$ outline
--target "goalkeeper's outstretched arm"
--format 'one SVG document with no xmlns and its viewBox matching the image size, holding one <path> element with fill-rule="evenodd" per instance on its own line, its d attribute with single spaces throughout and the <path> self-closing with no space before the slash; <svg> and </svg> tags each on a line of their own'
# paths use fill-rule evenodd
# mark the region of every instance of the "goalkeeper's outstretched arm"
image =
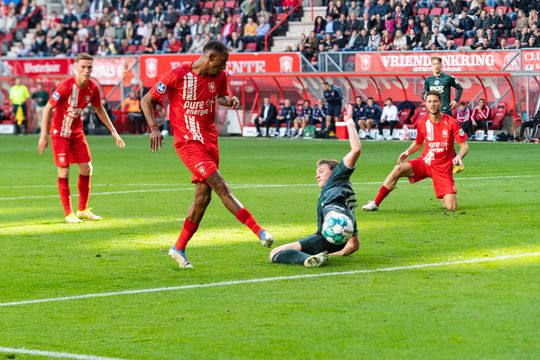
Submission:
<svg viewBox="0 0 540 360">
<path fill-rule="evenodd" d="M 346 167 L 350 168 L 354 168 L 359 157 L 361 153 L 361 143 L 358 134 L 356 130 L 355 124 L 352 118 L 353 109 L 352 105 L 348 104 L 346 106 L 346 112 L 344 118 L 345 122 L 347 126 L 350 146 L 351 149 L 349 153 L 347 153 L 343 160 Z"/>
</svg>

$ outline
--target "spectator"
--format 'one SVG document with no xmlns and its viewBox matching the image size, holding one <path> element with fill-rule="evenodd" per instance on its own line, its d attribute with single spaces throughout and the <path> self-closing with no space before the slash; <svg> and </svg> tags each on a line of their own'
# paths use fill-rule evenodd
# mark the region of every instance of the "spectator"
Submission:
<svg viewBox="0 0 540 360">
<path fill-rule="evenodd" d="M 310 125 L 315 126 L 318 124 L 322 125 L 321 126 L 321 133 L 325 133 L 326 131 L 326 118 L 328 113 L 328 109 L 326 105 L 324 104 L 324 100 L 322 99 L 318 99 L 317 104 L 313 109 L 312 117 L 310 121 Z"/>
<path fill-rule="evenodd" d="M 350 36 L 354 30 L 358 32 L 360 31 L 362 27 L 360 26 L 362 25 L 360 21 L 358 21 L 356 15 L 353 13 L 349 18 L 346 29 L 344 33 L 346 36 Z"/>
<path fill-rule="evenodd" d="M 456 114 L 456 119 L 459 123 L 461 127 L 461 128 L 467 135 L 468 139 L 472 140 L 473 134 L 473 126 L 471 118 L 471 113 L 470 109 L 466 106 L 465 102 L 460 102 L 459 107 Z"/>
<path fill-rule="evenodd" d="M 229 51 L 234 52 L 242 52 L 244 49 L 244 44 L 242 40 L 239 36 L 237 32 L 233 32 L 229 43 L 228 46 Z"/>
<path fill-rule="evenodd" d="M 389 31 L 385 29 L 382 33 L 381 38 L 380 44 L 378 50 L 381 51 L 386 51 L 391 50 L 392 44 L 393 44 L 393 40 L 392 36 Z"/>
<path fill-rule="evenodd" d="M 309 37 L 308 37 L 306 45 L 308 45 L 313 49 L 317 49 L 319 46 L 319 37 L 318 39 L 317 34 L 315 31 L 311 31 Z"/>
<path fill-rule="evenodd" d="M 398 109 L 393 103 L 391 98 L 388 98 L 385 103 L 380 119 L 378 126 L 379 133 L 378 140 L 383 138 L 383 128 L 388 122 L 390 129 L 389 135 L 384 140 L 392 140 L 393 136 L 393 131 L 395 127 L 399 122 Z"/>
<path fill-rule="evenodd" d="M 134 91 L 132 91 L 127 98 L 124 99 L 121 106 L 123 111 L 128 113 L 128 118 L 131 125 L 131 132 L 134 134 L 142 134 L 146 131 L 146 127 L 144 117 L 140 110 L 140 101 Z"/>
<path fill-rule="evenodd" d="M 377 0 L 377 2 L 374 6 L 371 14 L 374 15 L 378 14 L 382 17 L 383 17 L 388 13 L 390 12 L 390 6 L 387 2 L 386 0 Z"/>
<path fill-rule="evenodd" d="M 289 99 L 285 99 L 285 102 L 278 116 L 277 116 L 275 137 L 279 136 L 281 137 L 290 137 L 290 131 L 293 121 L 296 117 L 296 111 L 295 107 L 291 105 L 291 101 Z M 284 135 L 280 136 L 280 127 L 284 122 L 286 126 L 286 129 Z"/>
<path fill-rule="evenodd" d="M 240 6 L 240 8 L 242 12 L 242 18 L 246 19 L 249 18 L 255 18 L 257 15 L 257 5 L 254 0 L 245 0 Z"/>
<path fill-rule="evenodd" d="M 516 21 L 515 27 L 512 31 L 512 35 L 516 37 L 519 37 L 524 28 L 528 27 L 528 19 L 525 15 L 525 12 L 521 9 L 517 10 L 518 17 Z"/>
<path fill-rule="evenodd" d="M 339 18 L 338 20 L 334 22 L 334 32 L 341 31 L 339 32 L 344 33 L 347 31 L 348 27 L 348 21 L 345 14 L 343 13 L 341 13 Z"/>
<path fill-rule="evenodd" d="M 406 15 L 402 12 L 402 8 L 400 4 L 396 4 L 394 11 L 393 17 L 394 19 L 394 24 L 396 31 L 399 30 L 403 33 L 406 31 L 407 25 L 407 20 Z"/>
<path fill-rule="evenodd" d="M 474 36 L 474 22 L 472 18 L 468 16 L 467 12 L 466 10 L 462 10 L 460 17 L 459 27 L 457 28 L 456 32 L 458 36 L 463 36 L 464 38 L 468 38 Z"/>
<path fill-rule="evenodd" d="M 103 15 L 104 9 L 111 6 L 111 4 L 106 0 L 92 0 L 89 9 L 90 18 L 93 20 L 97 20 L 101 19 Z"/>
<path fill-rule="evenodd" d="M 328 15 L 327 18 L 324 28 L 324 34 L 328 34 L 332 35 L 335 31 L 335 24 L 332 15 Z"/>
<path fill-rule="evenodd" d="M 168 29 L 173 29 L 176 24 L 178 21 L 178 15 L 174 9 L 172 5 L 168 5 L 166 13 L 164 17 L 163 21 L 165 25 Z"/>
<path fill-rule="evenodd" d="M 478 106 L 474 108 L 471 117 L 472 123 L 476 131 L 481 127 L 484 131 L 484 140 L 487 139 L 488 126 L 488 122 L 490 118 L 490 109 L 487 105 L 485 99 L 479 99 Z"/>
<path fill-rule="evenodd" d="M 206 43 L 204 38 L 199 34 L 196 34 L 193 40 L 193 43 L 191 47 L 188 52 L 191 53 L 202 53 L 203 48 L 205 44 Z"/>
<path fill-rule="evenodd" d="M 266 36 L 270 30 L 270 26 L 267 22 L 265 17 L 260 15 L 259 20 L 259 24 L 256 31 L 256 35 L 258 47 L 258 50 L 262 50 L 264 49 L 265 39 Z"/>
<path fill-rule="evenodd" d="M 269 127 L 276 124 L 277 110 L 274 104 L 271 103 L 269 98 L 265 97 L 263 100 L 263 104 L 260 115 L 256 118 L 254 122 L 256 127 L 257 133 L 257 137 L 262 137 L 263 135 L 260 128 L 261 124 L 265 125 L 266 129 L 265 136 L 269 138 Z"/>
<path fill-rule="evenodd" d="M 230 16 L 228 16 L 225 24 L 222 28 L 221 33 L 224 40 L 229 41 L 231 38 L 234 31 L 234 29 L 233 18 Z"/>
<path fill-rule="evenodd" d="M 417 35 L 414 29 L 410 29 L 407 34 L 406 38 L 407 44 L 407 48 L 410 49 L 414 49 L 418 47 Z"/>
<path fill-rule="evenodd" d="M 200 18 L 197 28 L 197 34 L 198 34 L 204 37 L 204 35 L 209 34 L 210 32 L 210 26 L 204 18 L 202 18 L 201 20 Z"/>
<path fill-rule="evenodd" d="M 188 53 L 190 49 L 193 45 L 193 39 L 191 34 L 189 33 L 184 37 L 186 38 L 182 41 L 181 52 L 184 53 Z"/>
<path fill-rule="evenodd" d="M 447 40 L 446 36 L 439 32 L 439 29 L 440 28 L 436 27 L 433 29 L 433 33 L 429 42 L 428 46 L 435 45 L 436 49 L 442 49 L 446 47 Z"/>
<path fill-rule="evenodd" d="M 360 119 L 365 121 L 366 123 L 366 129 L 367 129 L 369 123 L 369 129 L 371 129 L 371 126 L 380 124 L 379 123 L 382 111 L 381 110 L 377 104 L 375 104 L 374 99 L 370 96 L 367 100 L 367 104 L 364 106 L 363 111 L 363 117 Z"/>
<path fill-rule="evenodd" d="M 336 33 L 336 35 L 333 43 L 334 47 L 337 47 L 337 51 L 338 51 L 342 50 L 345 46 L 346 44 L 346 40 L 343 34 L 339 29 Z"/>
<path fill-rule="evenodd" d="M 16 77 L 14 81 L 14 85 L 10 88 L 9 93 L 9 98 L 11 102 L 13 114 L 15 115 L 16 120 L 16 134 L 23 133 L 27 133 L 27 109 L 26 102 L 30 95 L 28 88 L 23 84 L 21 82 L 21 77 Z"/>
<path fill-rule="evenodd" d="M 254 22 L 252 18 L 247 18 L 247 22 L 244 26 L 243 39 L 245 43 L 252 42 L 256 42 L 257 38 L 256 36 L 257 34 L 257 24 L 255 23 Z"/>
<path fill-rule="evenodd" d="M 407 42 L 407 38 L 402 35 L 404 34 L 400 31 L 402 30 L 397 30 L 393 41 L 392 48 L 393 50 L 400 51 L 407 50 L 408 48 Z"/>
<path fill-rule="evenodd" d="M 315 20 L 314 28 L 313 32 L 317 35 L 325 33 L 324 32 L 326 27 L 326 23 L 324 19 L 320 16 L 317 16 Z"/>
<path fill-rule="evenodd" d="M 357 2 L 356 1 L 352 1 L 351 0 L 350 5 L 347 11 L 347 16 L 352 19 L 353 14 L 355 18 L 359 18 L 363 12 L 363 10 L 362 8 L 357 6 Z"/>
<path fill-rule="evenodd" d="M 535 133 L 540 125 L 540 111 L 539 109 L 534 117 L 533 117 L 528 121 L 523 121 L 521 126 L 520 129 L 519 140 L 525 140 L 524 135 L 525 129 L 530 128 L 531 128 L 531 132 L 529 138 L 533 138 L 536 134 Z"/>
<path fill-rule="evenodd" d="M 365 104 L 360 96 L 355 97 L 355 103 L 353 107 L 353 121 L 355 122 L 356 130 L 360 132 L 360 138 L 366 138 L 371 139 L 370 134 L 371 127 L 372 125 L 372 121 L 366 119 L 364 110 Z"/>
<path fill-rule="evenodd" d="M 377 32 L 376 28 L 371 28 L 368 43 L 368 45 L 366 49 L 368 51 L 375 51 L 379 48 L 381 41 L 381 37 Z"/>
<path fill-rule="evenodd" d="M 431 43 L 432 34 L 431 33 L 428 26 L 424 26 L 422 30 L 422 34 L 421 34 L 415 50 L 421 50 L 428 49 Z"/>
</svg>

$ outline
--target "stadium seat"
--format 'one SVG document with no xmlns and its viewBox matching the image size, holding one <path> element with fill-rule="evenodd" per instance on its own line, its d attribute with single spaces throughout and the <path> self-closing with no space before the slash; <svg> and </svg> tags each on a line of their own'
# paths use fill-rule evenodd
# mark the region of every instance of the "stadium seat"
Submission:
<svg viewBox="0 0 540 360">
<path fill-rule="evenodd" d="M 464 38 L 460 37 L 461 38 L 455 38 L 453 39 L 454 43 L 454 44 L 456 47 L 463 46 L 464 44 Z"/>
<path fill-rule="evenodd" d="M 191 15 L 190 18 L 190 20 L 194 20 L 192 21 L 197 22 L 199 21 L 199 15 Z"/>
<path fill-rule="evenodd" d="M 489 127 L 490 129 L 497 130 L 502 128 L 504 121 L 508 111 L 506 102 L 502 102 L 500 103 L 499 103 L 496 109 L 492 119 L 488 121 Z"/>
<path fill-rule="evenodd" d="M 475 38 L 469 38 L 466 40 L 464 45 L 466 46 L 470 46 L 474 44 L 476 40 Z"/>
<path fill-rule="evenodd" d="M 257 49 L 257 43 L 255 42 L 251 42 L 253 43 L 247 43 L 245 47 L 245 51 L 248 52 L 255 52 Z"/>
<path fill-rule="evenodd" d="M 236 1 L 232 0 L 224 2 L 226 3 L 224 7 L 228 9 L 234 9 L 236 6 Z"/>
<path fill-rule="evenodd" d="M 211 17 L 210 15 L 201 15 L 199 19 L 205 19 L 207 23 L 208 21 L 209 23 L 209 21 Z"/>
<path fill-rule="evenodd" d="M 204 2 L 203 8 L 206 9 L 211 9 L 209 10 L 213 9 L 214 5 L 214 2 L 212 1 L 208 1 Z"/>
<path fill-rule="evenodd" d="M 418 8 L 417 14 L 419 15 L 423 14 L 427 16 L 428 14 L 429 16 L 429 8 L 420 8 L 419 10 Z"/>
<path fill-rule="evenodd" d="M 189 20 L 189 16 L 185 15 L 182 15 L 181 17 L 180 15 L 180 19 L 181 21 L 185 19 L 187 22 Z"/>
<path fill-rule="evenodd" d="M 440 16 L 441 14 L 442 16 L 442 8 L 439 8 L 435 7 L 431 9 L 430 14 L 429 12 L 430 17 L 434 17 L 436 15 Z"/>
<path fill-rule="evenodd" d="M 224 9 L 224 5 L 226 3 L 223 1 L 216 1 L 214 7 L 222 7 L 220 8 Z"/>
<path fill-rule="evenodd" d="M 140 54 L 144 53 L 145 49 L 145 46 L 141 44 L 142 45 L 138 45 L 136 49 L 136 53 L 139 54 Z M 128 48 L 129 50 L 129 47 Z"/>
<path fill-rule="evenodd" d="M 401 127 L 406 124 L 411 116 L 411 109 L 409 108 L 404 108 L 399 114 L 399 125 L 395 127 Z"/>
<path fill-rule="evenodd" d="M 419 119 L 424 116 L 428 114 L 428 111 L 426 107 L 424 102 L 415 110 L 414 114 L 410 120 L 410 128 L 416 128 L 416 124 Z"/>
<path fill-rule="evenodd" d="M 507 13 L 508 9 L 506 6 L 498 6 L 497 9 L 497 13 L 499 9 L 502 9 L 504 13 Z"/>
<path fill-rule="evenodd" d="M 135 54 L 135 53 L 137 50 L 137 45 L 131 44 L 133 45 L 129 45 L 126 51 L 126 54 Z"/>
<path fill-rule="evenodd" d="M 485 10 L 489 15 L 489 13 L 493 7 L 485 6 L 484 8 L 483 6 L 483 10 Z"/>
</svg>

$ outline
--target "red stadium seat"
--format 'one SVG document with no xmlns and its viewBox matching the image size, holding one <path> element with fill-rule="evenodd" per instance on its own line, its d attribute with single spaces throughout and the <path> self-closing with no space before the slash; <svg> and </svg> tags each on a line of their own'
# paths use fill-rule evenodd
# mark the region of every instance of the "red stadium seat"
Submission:
<svg viewBox="0 0 540 360">
<path fill-rule="evenodd" d="M 423 14 L 428 15 L 429 13 L 429 9 L 427 8 L 419 8 L 417 14 L 419 15 Z"/>
<path fill-rule="evenodd" d="M 497 11 L 500 9 L 502 9 L 504 13 L 507 13 L 508 9 L 506 6 L 499 6 L 497 7 Z"/>
<path fill-rule="evenodd" d="M 222 10 L 224 7 L 225 2 L 223 1 L 216 1 L 215 4 L 215 8 L 220 7 Z"/>
<path fill-rule="evenodd" d="M 399 114 L 399 126 L 402 127 L 405 123 L 406 125 L 408 121 L 411 116 L 411 109 L 409 108 L 404 108 Z"/>
<path fill-rule="evenodd" d="M 253 42 L 254 43 L 247 43 L 245 47 L 245 51 L 248 52 L 255 52 L 257 49 L 257 43 Z"/>
<path fill-rule="evenodd" d="M 465 42 L 465 46 L 470 46 L 474 44 L 476 40 L 475 38 L 468 38 Z"/>
<path fill-rule="evenodd" d="M 201 15 L 200 17 L 200 21 L 201 19 L 205 19 L 206 22 L 210 22 L 209 21 L 211 17 L 210 15 Z"/>
<path fill-rule="evenodd" d="M 453 41 L 454 41 L 454 45 L 457 47 L 465 45 L 464 44 L 464 38 L 454 38 Z"/>
<path fill-rule="evenodd" d="M 184 18 L 187 22 L 189 20 L 189 16 L 185 15 L 181 16 L 180 15 L 180 20 L 184 20 Z"/>
<path fill-rule="evenodd" d="M 415 112 L 411 119 L 410 120 L 410 128 L 416 128 L 417 121 L 422 117 L 428 114 L 428 111 L 425 106 L 425 103 L 422 103 L 420 107 L 416 108 Z"/>
<path fill-rule="evenodd" d="M 190 18 L 190 20 L 194 20 L 192 21 L 197 22 L 199 21 L 199 15 L 191 15 Z"/>
<path fill-rule="evenodd" d="M 208 1 L 204 2 L 203 8 L 206 9 L 213 9 L 214 5 L 214 2 L 212 1 Z"/>
<path fill-rule="evenodd" d="M 145 50 L 145 46 L 143 45 L 138 45 L 136 49 L 136 53 L 139 54 L 143 53 Z"/>
<path fill-rule="evenodd" d="M 489 15 L 490 10 L 491 12 L 492 7 L 486 6 L 482 8 L 484 9 L 482 10 L 485 10 Z"/>
<path fill-rule="evenodd" d="M 137 45 L 129 45 L 126 51 L 126 54 L 135 54 L 135 53 L 137 50 Z"/>
<path fill-rule="evenodd" d="M 492 119 L 487 123 L 489 123 L 489 127 L 494 130 L 502 128 L 504 121 L 508 111 L 506 103 L 502 102 L 500 103 L 499 103 L 496 109 Z"/>
<path fill-rule="evenodd" d="M 432 8 L 430 14 L 428 14 L 432 17 L 436 15 L 440 16 L 441 14 L 442 16 L 442 8 Z"/>
</svg>

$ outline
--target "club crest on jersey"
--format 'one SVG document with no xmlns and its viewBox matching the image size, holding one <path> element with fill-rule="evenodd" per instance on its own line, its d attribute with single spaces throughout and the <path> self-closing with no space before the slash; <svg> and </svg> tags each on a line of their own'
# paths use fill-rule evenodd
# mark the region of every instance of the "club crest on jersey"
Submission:
<svg viewBox="0 0 540 360">
<path fill-rule="evenodd" d="M 198 171 L 203 175 L 207 174 L 206 173 L 206 170 L 204 166 L 202 165 L 198 167 Z"/>
<path fill-rule="evenodd" d="M 444 138 L 448 137 L 448 129 L 447 131 L 446 129 L 442 131 L 442 135 Z"/>
<path fill-rule="evenodd" d="M 209 91 L 213 93 L 215 93 L 216 89 L 216 87 L 215 82 L 209 82 Z"/>
<path fill-rule="evenodd" d="M 52 95 L 52 99 L 55 101 L 58 101 L 60 99 L 60 95 L 58 91 L 54 91 Z"/>
<path fill-rule="evenodd" d="M 163 82 L 159 82 L 156 86 L 156 88 L 157 92 L 161 94 L 165 93 L 166 89 L 166 85 Z"/>
<path fill-rule="evenodd" d="M 462 136 L 464 136 L 465 133 L 464 133 L 463 129 L 460 129 L 459 131 L 459 135 Z"/>
<path fill-rule="evenodd" d="M 90 97 L 88 94 L 85 98 L 86 103 L 87 102 L 90 102 Z"/>
<path fill-rule="evenodd" d="M 434 83 L 435 85 L 439 85 L 440 83 L 440 81 L 439 80 L 435 80 Z"/>
</svg>

